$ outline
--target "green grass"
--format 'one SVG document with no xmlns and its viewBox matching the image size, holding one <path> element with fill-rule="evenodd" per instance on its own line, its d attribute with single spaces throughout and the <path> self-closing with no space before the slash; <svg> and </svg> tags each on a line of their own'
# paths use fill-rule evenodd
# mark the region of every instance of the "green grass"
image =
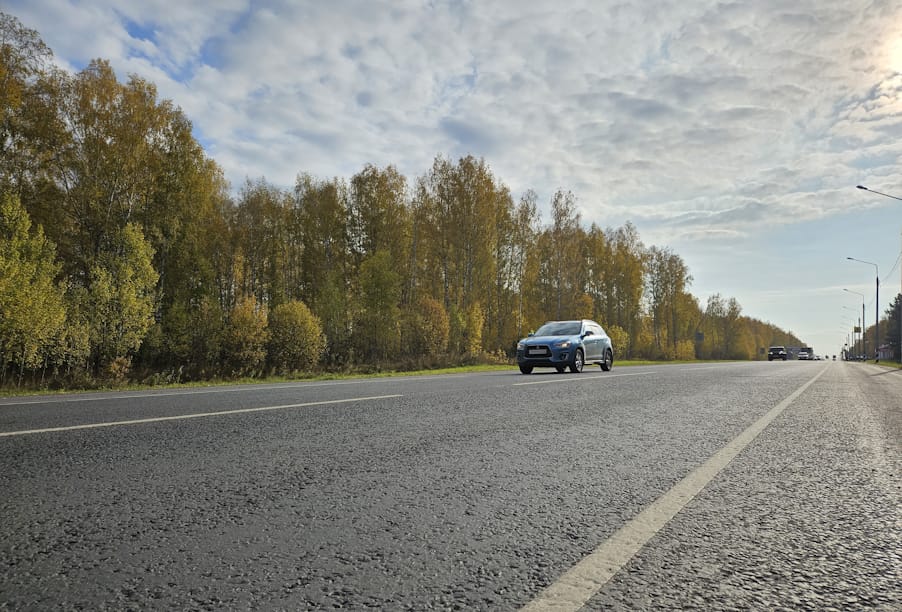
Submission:
<svg viewBox="0 0 902 612">
<path fill-rule="evenodd" d="M 241 385 L 268 385 L 284 383 L 376 378 L 406 377 L 459 374 L 500 371 L 518 371 L 515 362 L 508 364 L 479 364 L 416 370 L 385 369 L 374 372 L 355 371 L 347 372 L 324 372 L 304 374 L 293 376 L 270 376 L 263 378 L 255 378 L 213 379 L 209 380 L 154 384 L 126 383 L 118 385 L 100 385 L 89 388 L 55 389 L 18 389 L 14 387 L 0 388 L 0 396 L 23 396 L 80 393 L 139 391 L 158 389 L 200 388 Z M 626 361 L 615 361 L 614 367 L 645 365 L 662 365 L 700 363 L 702 361 L 671 361 L 665 362 L 646 360 L 630 360 Z"/>
<path fill-rule="evenodd" d="M 254 378 L 216 379 L 175 383 L 147 384 L 127 383 L 119 385 L 101 385 L 87 389 L 19 389 L 12 387 L 0 388 L 0 396 L 20 396 L 66 394 L 71 393 L 90 393 L 110 391 L 136 391 L 158 389 L 199 388 L 244 385 L 261 385 L 300 382 L 309 382 L 354 379 L 398 377 L 497 371 L 508 371 L 516 368 L 516 364 L 508 365 L 479 364 L 412 371 L 388 370 L 373 372 L 325 372 L 306 375 L 290 376 L 271 376 L 263 378 Z"/>
<path fill-rule="evenodd" d="M 876 364 L 875 365 L 887 367 L 897 369 L 902 369 L 902 366 L 899 362 L 887 360 L 882 360 L 878 362 L 870 361 L 866 363 Z"/>
</svg>

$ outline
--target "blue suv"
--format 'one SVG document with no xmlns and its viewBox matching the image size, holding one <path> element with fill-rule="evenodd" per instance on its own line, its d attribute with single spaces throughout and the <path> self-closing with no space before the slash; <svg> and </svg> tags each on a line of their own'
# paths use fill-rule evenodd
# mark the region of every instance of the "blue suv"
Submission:
<svg viewBox="0 0 902 612">
<path fill-rule="evenodd" d="M 599 324 L 592 320 L 548 321 L 532 334 L 517 343 L 517 360 L 520 371 L 524 374 L 530 374 L 535 367 L 553 367 L 562 373 L 568 368 L 575 373 L 581 372 L 586 363 L 594 363 L 599 365 L 603 371 L 609 371 L 613 364 L 613 347 L 610 339 Z"/>
</svg>

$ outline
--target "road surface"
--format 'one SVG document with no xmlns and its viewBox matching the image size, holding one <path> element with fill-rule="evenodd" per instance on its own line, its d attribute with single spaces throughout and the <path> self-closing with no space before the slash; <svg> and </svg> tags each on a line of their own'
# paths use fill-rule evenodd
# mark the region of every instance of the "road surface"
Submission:
<svg viewBox="0 0 902 612">
<path fill-rule="evenodd" d="M 0 609 L 284 609 L 497 610 L 770 609 L 902 609 L 902 372 L 859 363 L 793 361 L 624 367 L 573 374 L 507 372 L 0 399 Z"/>
</svg>

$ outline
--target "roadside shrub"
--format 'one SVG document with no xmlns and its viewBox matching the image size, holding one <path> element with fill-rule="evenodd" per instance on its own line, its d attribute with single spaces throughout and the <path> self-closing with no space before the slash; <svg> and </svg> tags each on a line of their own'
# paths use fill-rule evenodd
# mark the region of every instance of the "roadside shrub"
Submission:
<svg viewBox="0 0 902 612">
<path fill-rule="evenodd" d="M 231 311 L 225 327 L 223 339 L 223 357 L 229 374 L 236 377 L 245 376 L 253 376 L 259 373 L 265 361 L 268 336 L 267 323 L 267 313 L 264 305 L 258 305 L 253 297 L 245 297 L 237 302 Z"/>
<path fill-rule="evenodd" d="M 218 375 L 222 367 L 222 346 L 225 336 L 225 315 L 217 299 L 210 296 L 204 296 L 196 304 L 176 303 L 169 309 L 164 320 L 164 349 L 170 364 L 178 364 L 178 376 L 190 379 L 205 379 Z"/>
<path fill-rule="evenodd" d="M 466 354 L 471 355 L 478 355 L 482 353 L 483 334 L 483 330 L 485 323 L 485 314 L 480 304 L 477 301 L 468 308 L 466 315 L 466 326 L 464 332 L 464 341 Z"/>
<path fill-rule="evenodd" d="M 676 353 L 676 359 L 686 361 L 695 359 L 695 343 L 691 340 L 681 340 L 677 342 Z"/>
<path fill-rule="evenodd" d="M 450 331 L 450 320 L 447 312 L 440 302 L 430 297 L 420 299 L 413 309 L 408 311 L 405 317 L 405 324 L 403 330 L 403 341 L 408 353 L 412 356 L 434 356 L 444 353 L 448 347 Z"/>
<path fill-rule="evenodd" d="M 270 365 L 276 372 L 285 373 L 311 369 L 318 364 L 326 346 L 326 340 L 320 319 L 301 301 L 289 301 L 278 306 L 270 313 L 268 325 L 269 339 L 267 346 Z"/>
<path fill-rule="evenodd" d="M 131 370 L 131 358 L 121 356 L 112 360 L 105 368 L 104 374 L 105 382 L 117 385 L 121 385 L 125 383 Z"/>
<path fill-rule="evenodd" d="M 617 325 L 610 325 L 606 330 L 611 340 L 615 359 L 623 359 L 628 355 L 630 350 L 629 335 L 623 328 Z"/>
</svg>

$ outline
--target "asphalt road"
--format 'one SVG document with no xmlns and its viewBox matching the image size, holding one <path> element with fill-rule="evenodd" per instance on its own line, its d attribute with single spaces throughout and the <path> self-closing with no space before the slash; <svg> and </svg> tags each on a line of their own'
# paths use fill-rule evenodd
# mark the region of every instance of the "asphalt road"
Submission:
<svg viewBox="0 0 902 612">
<path fill-rule="evenodd" d="M 509 372 L 199 389 L 0 399 L 0 610 L 209 609 L 563 610 L 706 609 L 902 609 L 902 372 L 859 363 L 758 362 L 588 369 L 583 374 Z"/>
</svg>

